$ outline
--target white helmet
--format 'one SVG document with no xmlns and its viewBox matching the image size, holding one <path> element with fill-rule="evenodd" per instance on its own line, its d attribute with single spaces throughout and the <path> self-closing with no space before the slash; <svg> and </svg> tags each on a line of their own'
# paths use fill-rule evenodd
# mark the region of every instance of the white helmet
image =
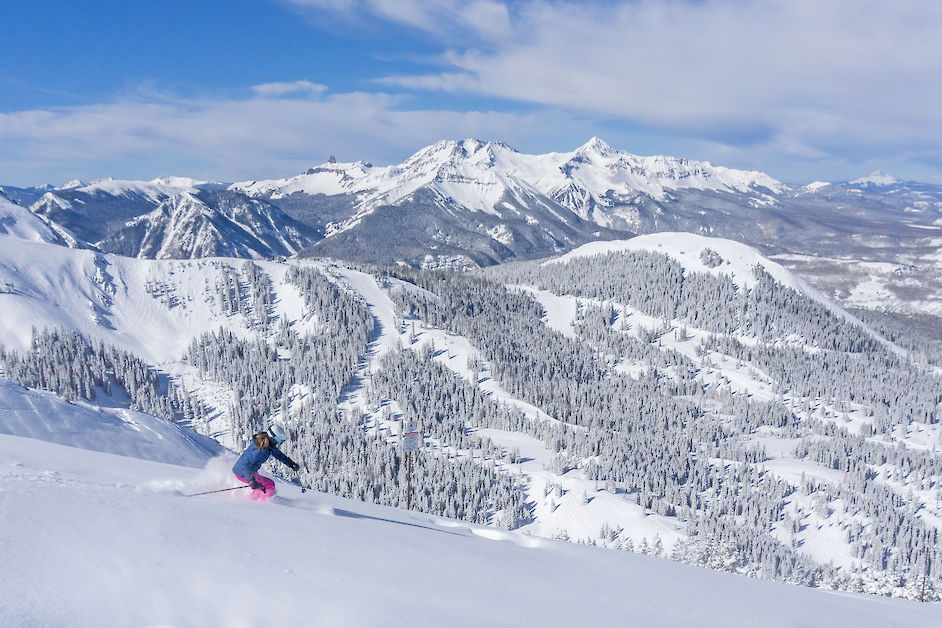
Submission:
<svg viewBox="0 0 942 628">
<path fill-rule="evenodd" d="M 287 437 L 287 433 L 283 425 L 275 423 L 268 427 L 267 431 L 269 435 L 276 443 L 280 445 L 285 441 Z"/>
</svg>

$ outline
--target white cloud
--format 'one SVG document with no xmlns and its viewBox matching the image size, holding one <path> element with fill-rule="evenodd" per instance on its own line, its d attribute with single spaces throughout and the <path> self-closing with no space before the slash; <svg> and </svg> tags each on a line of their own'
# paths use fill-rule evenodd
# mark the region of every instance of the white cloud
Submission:
<svg viewBox="0 0 942 628">
<path fill-rule="evenodd" d="M 463 31 L 471 34 L 480 41 L 504 38 L 510 34 L 510 15 L 506 3 L 493 0 L 287 0 L 300 7 L 331 11 L 356 21 L 362 15 L 369 14 L 388 21 L 418 29 L 441 39 L 447 39 Z"/>
<path fill-rule="evenodd" d="M 548 147 L 591 135 L 592 125 L 560 112 L 521 113 L 412 109 L 403 98 L 381 93 L 332 93 L 313 99 L 302 97 L 268 98 L 269 91 L 263 90 L 259 96 L 247 99 L 179 100 L 172 94 L 157 94 L 98 105 L 0 113 L 0 183 L 26 185 L 106 176 L 141 178 L 178 174 L 224 180 L 288 176 L 321 162 L 332 154 L 343 160 L 371 160 L 380 163 L 397 162 L 423 146 L 445 138 L 480 137 Z"/>
<path fill-rule="evenodd" d="M 544 2 L 536 0 L 513 4 L 507 34 L 482 42 L 474 38 L 476 30 L 441 54 L 441 72 L 383 77 L 380 83 L 392 87 L 481 95 L 586 112 L 649 125 L 667 132 L 720 142 L 739 148 L 776 149 L 782 159 L 821 155 L 860 161 L 872 157 L 898 160 L 904 153 L 942 162 L 942 80 L 942 4 L 920 0 L 830 0 L 770 0 L 762 3 L 739 0 L 640 0 L 629 2 Z"/>
<path fill-rule="evenodd" d="M 277 97 L 292 94 L 306 93 L 313 94 L 320 94 L 328 90 L 325 85 L 318 84 L 305 80 L 299 80 L 291 82 L 270 82 L 252 86 L 251 90 L 260 96 L 271 97 Z"/>
<path fill-rule="evenodd" d="M 503 139 L 525 151 L 568 150 L 595 134 L 633 152 L 674 154 L 736 167 L 763 169 L 784 180 L 855 178 L 879 168 L 900 176 L 942 181 L 942 39 L 942 3 L 906 0 L 889 3 L 873 0 L 634 0 L 630 2 L 399 0 L 287 0 L 299 5 L 348 17 L 352 29 L 366 16 L 407 27 L 404 36 L 423 36 L 440 46 L 439 71 L 422 74 L 377 77 L 386 92 L 429 91 L 488 97 L 529 105 L 527 113 L 508 111 L 429 110 L 393 93 L 330 93 L 325 86 L 305 80 L 256 84 L 250 98 L 181 101 L 172 95 L 139 92 L 136 99 L 85 106 L 0 114 L 0 171 L 4 183 L 41 182 L 49 177 L 142 176 L 181 173 L 225 179 L 283 176 L 335 153 L 338 158 L 395 162 L 423 145 L 445 138 L 472 136 Z"/>
</svg>

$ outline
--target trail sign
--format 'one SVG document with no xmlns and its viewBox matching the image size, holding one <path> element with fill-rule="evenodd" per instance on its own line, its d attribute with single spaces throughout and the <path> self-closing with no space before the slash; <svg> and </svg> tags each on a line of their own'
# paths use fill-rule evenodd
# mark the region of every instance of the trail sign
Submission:
<svg viewBox="0 0 942 628">
<path fill-rule="evenodd" d="M 402 425 L 401 438 L 403 445 L 403 450 L 406 454 L 407 462 L 407 509 L 411 509 L 411 505 L 412 489 L 411 485 L 412 465 L 412 453 L 418 450 L 421 441 L 416 420 L 405 420 Z"/>
<path fill-rule="evenodd" d="M 411 452 L 419 450 L 420 439 L 416 421 L 412 420 L 404 421 L 402 436 L 403 452 Z"/>
</svg>

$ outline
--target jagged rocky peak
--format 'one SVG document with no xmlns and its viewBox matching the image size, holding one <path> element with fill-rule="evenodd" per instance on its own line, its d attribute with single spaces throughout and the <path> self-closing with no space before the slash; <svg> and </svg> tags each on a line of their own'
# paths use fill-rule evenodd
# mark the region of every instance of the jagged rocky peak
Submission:
<svg viewBox="0 0 942 628">
<path fill-rule="evenodd" d="M 618 152 L 602 139 L 596 136 L 593 136 L 584 144 L 574 151 L 579 154 L 596 154 L 602 156 L 610 156 L 615 154 Z"/>
<path fill-rule="evenodd" d="M 617 191 L 620 185 L 626 185 L 630 188 L 658 197 L 662 196 L 662 189 L 680 187 L 707 190 L 733 190 L 743 192 L 753 187 L 762 187 L 777 193 L 783 189 L 783 184 L 763 172 L 739 170 L 716 166 L 707 161 L 700 161 L 664 155 L 643 156 L 616 149 L 598 137 L 594 137 L 571 153 L 566 162 L 560 165 L 560 171 L 570 177 L 576 169 L 589 168 L 597 169 L 601 178 L 613 184 L 612 189 Z"/>
<path fill-rule="evenodd" d="M 312 175 L 322 173 L 345 173 L 351 171 L 358 171 L 363 173 L 375 167 L 372 163 L 361 160 L 350 162 L 340 162 L 333 158 L 319 165 L 308 169 L 299 176 Z"/>
<path fill-rule="evenodd" d="M 68 209 L 72 207 L 70 202 L 51 192 L 47 192 L 29 208 L 35 213 L 43 213 L 46 211 L 53 209 Z"/>
<path fill-rule="evenodd" d="M 509 153 L 518 154 L 517 150 L 502 141 L 485 141 L 470 137 L 463 140 L 444 140 L 428 146 L 418 151 L 404 161 L 400 166 L 399 170 L 406 170 L 417 164 L 433 162 L 441 164 L 463 162 L 487 164 L 492 165 L 499 153 Z"/>
<path fill-rule="evenodd" d="M 163 259 L 180 259 L 211 256 L 262 257 L 294 254 L 312 242 L 317 234 L 311 229 L 295 221 L 275 207 L 261 200 L 248 198 L 240 194 L 228 191 L 208 191 L 199 193 L 203 198 L 184 190 L 164 200 L 152 211 L 131 221 L 122 229 L 99 243 L 102 249 L 130 256 Z"/>
<path fill-rule="evenodd" d="M 188 191 L 184 191 L 179 193 L 172 195 L 162 202 L 157 209 L 166 212 L 175 212 L 212 211 L 205 203 Z"/>
</svg>

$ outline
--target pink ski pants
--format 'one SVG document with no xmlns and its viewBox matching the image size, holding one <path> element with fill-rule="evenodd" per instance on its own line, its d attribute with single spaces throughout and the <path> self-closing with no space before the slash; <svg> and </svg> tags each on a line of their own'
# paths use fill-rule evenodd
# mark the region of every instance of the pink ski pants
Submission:
<svg viewBox="0 0 942 628">
<path fill-rule="evenodd" d="M 267 501 L 273 497 L 276 492 L 274 480 L 256 473 L 256 480 L 264 487 L 265 491 L 258 489 L 253 490 L 251 493 L 250 499 L 255 500 Z M 250 480 L 237 475 L 235 476 L 244 483 L 251 484 Z"/>
</svg>

